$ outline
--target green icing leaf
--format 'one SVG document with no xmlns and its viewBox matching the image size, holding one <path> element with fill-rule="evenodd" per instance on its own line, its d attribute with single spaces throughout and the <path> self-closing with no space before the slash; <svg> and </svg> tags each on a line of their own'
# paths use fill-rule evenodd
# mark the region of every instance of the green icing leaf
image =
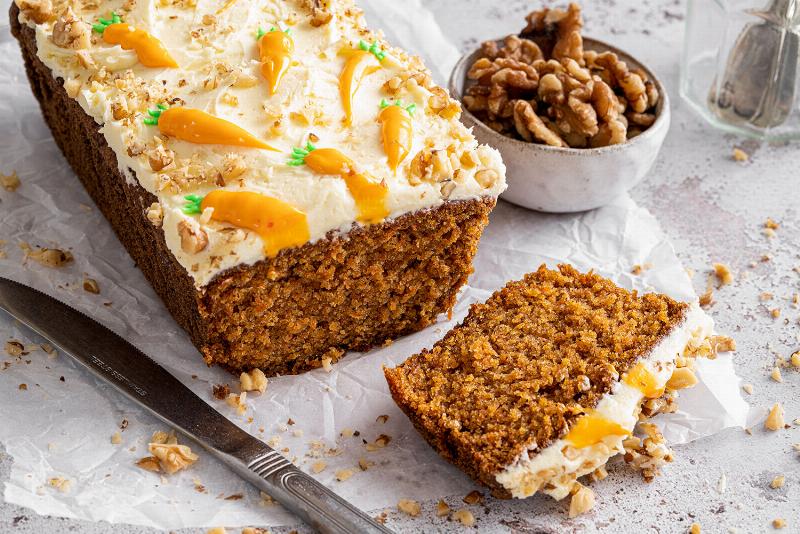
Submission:
<svg viewBox="0 0 800 534">
<path fill-rule="evenodd" d="M 193 195 L 187 195 L 183 198 L 187 201 L 182 208 L 183 213 L 189 215 L 196 214 L 200 214 L 202 211 L 201 207 L 201 203 L 204 197 L 203 196 Z"/>
<path fill-rule="evenodd" d="M 287 161 L 287 165 L 294 166 L 300 166 L 305 164 L 305 157 L 316 148 L 311 142 L 308 142 L 305 148 L 299 147 L 293 148 L 291 158 Z"/>
<path fill-rule="evenodd" d="M 386 54 L 383 50 L 382 51 L 376 41 L 371 44 L 369 44 L 361 39 L 358 46 L 361 50 L 366 51 L 374 55 L 376 59 L 380 62 L 385 58 Z"/>
<path fill-rule="evenodd" d="M 167 105 L 159 103 L 155 110 L 148 110 L 147 113 L 150 116 L 143 118 L 143 123 L 150 126 L 154 126 L 157 125 L 162 112 L 168 109 Z"/>
<path fill-rule="evenodd" d="M 108 26 L 123 22 L 120 16 L 114 12 L 111 12 L 109 19 L 105 19 L 101 17 L 98 18 L 98 23 L 92 25 L 93 30 L 98 33 L 102 34 Z"/>
</svg>

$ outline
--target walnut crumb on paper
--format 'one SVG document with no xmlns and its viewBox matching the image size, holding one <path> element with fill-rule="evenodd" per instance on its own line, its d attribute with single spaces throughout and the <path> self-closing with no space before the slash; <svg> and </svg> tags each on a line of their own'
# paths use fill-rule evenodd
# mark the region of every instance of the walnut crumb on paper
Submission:
<svg viewBox="0 0 800 534">
<path fill-rule="evenodd" d="M 702 530 L 700 524 L 698 523 L 694 523 L 690 526 L 689 530 L 689 534 L 701 534 Z"/>
<path fill-rule="evenodd" d="M 242 392 L 257 391 L 263 394 L 267 388 L 268 382 L 267 378 L 261 369 L 256 368 L 248 373 L 244 372 L 240 374 L 240 388 Z"/>
<path fill-rule="evenodd" d="M 399 499 L 397 506 L 398 510 L 403 513 L 412 517 L 416 517 L 419 516 L 421 510 L 421 506 L 418 501 L 407 499 Z"/>
<path fill-rule="evenodd" d="M 786 527 L 787 523 L 785 519 L 781 518 L 777 518 L 772 521 L 772 524 L 773 528 L 778 529 L 782 529 Z"/>
<path fill-rule="evenodd" d="M 714 273 L 721 287 L 732 283 L 734 279 L 733 273 L 727 265 L 722 263 L 713 263 Z"/>
<path fill-rule="evenodd" d="M 140 459 L 136 463 L 137 466 L 145 470 L 158 473 L 161 472 L 160 464 L 157 458 L 153 456 L 149 456 Z"/>
<path fill-rule="evenodd" d="M 783 382 L 782 374 L 781 373 L 780 368 L 776 366 L 772 370 L 770 374 L 770 378 L 774 381 L 777 382 Z"/>
<path fill-rule="evenodd" d="M 71 252 L 56 248 L 37 248 L 35 249 L 25 242 L 21 242 L 19 246 L 23 251 L 25 255 L 25 259 L 29 258 L 45 266 L 55 268 L 59 268 L 73 261 L 73 256 Z"/>
<path fill-rule="evenodd" d="M 466 504 L 473 505 L 480 504 L 483 500 L 483 494 L 477 490 L 473 490 L 462 499 Z"/>
<path fill-rule="evenodd" d="M 229 393 L 225 400 L 228 405 L 236 409 L 237 414 L 242 415 L 246 412 L 247 408 L 246 403 L 246 399 L 247 393 L 244 391 L 237 395 L 233 393 Z"/>
<path fill-rule="evenodd" d="M 327 463 L 324 461 L 320 460 L 315 462 L 311 465 L 311 470 L 314 474 L 318 474 L 327 468 Z"/>
<path fill-rule="evenodd" d="M 48 478 L 48 485 L 54 488 L 63 493 L 66 493 L 70 491 L 72 485 L 72 481 L 60 476 Z"/>
<path fill-rule="evenodd" d="M 354 472 L 352 469 L 341 469 L 343 470 L 336 471 L 335 476 L 337 480 L 341 482 L 345 481 L 349 479 L 353 476 Z"/>
<path fill-rule="evenodd" d="M 99 294 L 100 290 L 98 282 L 92 278 L 85 277 L 83 281 L 83 288 L 86 292 L 94 294 Z"/>
<path fill-rule="evenodd" d="M 162 469 L 168 474 L 172 474 L 180 470 L 186 469 L 198 460 L 199 456 L 193 453 L 188 446 L 175 443 L 150 443 L 148 447 L 150 453 L 157 458 Z"/>
<path fill-rule="evenodd" d="M 766 429 L 772 431 L 776 431 L 784 428 L 785 424 L 784 415 L 784 410 L 780 403 L 775 403 L 770 410 L 764 424 Z"/>
<path fill-rule="evenodd" d="M 226 529 L 223 527 L 215 527 L 208 529 L 206 534 L 227 534 Z"/>
<path fill-rule="evenodd" d="M 25 354 L 26 354 L 24 345 L 16 339 L 11 339 L 6 341 L 4 349 L 6 353 L 10 356 L 15 357 L 20 357 Z"/>
<path fill-rule="evenodd" d="M 770 487 L 773 489 L 778 489 L 784 486 L 785 480 L 785 476 L 783 475 L 777 475 L 770 483 Z"/>
<path fill-rule="evenodd" d="M 445 501 L 440 499 L 437 504 L 435 512 L 437 517 L 444 517 L 449 515 L 450 511 L 450 507 Z"/>
<path fill-rule="evenodd" d="M 18 176 L 16 171 L 12 171 L 12 173 L 8 175 L 0 173 L 0 184 L 6 191 L 13 192 L 19 187 L 21 183 Z"/>
<path fill-rule="evenodd" d="M 749 154 L 743 150 L 737 147 L 735 147 L 732 152 L 732 156 L 734 161 L 742 163 L 749 161 Z"/>
<path fill-rule="evenodd" d="M 452 515 L 453 520 L 459 521 L 463 525 L 469 527 L 474 526 L 476 521 L 474 516 L 472 512 L 466 509 L 460 509 L 455 512 Z"/>
<path fill-rule="evenodd" d="M 753 394 L 754 388 L 752 384 L 747 383 L 743 385 L 742 388 L 748 395 L 752 395 Z"/>
<path fill-rule="evenodd" d="M 572 496 L 569 508 L 569 517 L 572 518 L 576 517 L 589 511 L 594 507 L 595 501 L 595 497 L 593 492 L 591 489 L 581 485 L 579 488 Z"/>
<path fill-rule="evenodd" d="M 780 225 L 775 221 L 771 218 L 767 218 L 766 222 L 764 224 L 764 228 L 768 229 L 775 230 L 779 229 Z"/>
<path fill-rule="evenodd" d="M 115 445 L 120 444 L 122 441 L 122 437 L 120 432 L 116 431 L 111 437 L 111 443 Z"/>
</svg>

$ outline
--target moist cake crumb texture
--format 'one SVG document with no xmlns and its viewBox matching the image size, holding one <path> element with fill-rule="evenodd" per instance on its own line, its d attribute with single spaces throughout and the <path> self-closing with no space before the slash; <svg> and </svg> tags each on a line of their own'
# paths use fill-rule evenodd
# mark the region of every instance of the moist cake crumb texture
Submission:
<svg viewBox="0 0 800 534">
<path fill-rule="evenodd" d="M 543 266 L 492 295 L 486 303 L 473 305 L 466 319 L 429 350 L 424 350 L 396 368 L 384 370 L 393 396 L 426 439 L 444 456 L 501 495 L 505 494 L 494 475 L 513 462 L 533 441 L 538 452 L 565 434 L 580 416 L 594 408 L 615 382 L 683 320 L 688 306 L 658 293 L 641 295 L 628 291 L 593 273 L 581 274 L 571 266 L 561 265 L 556 272 Z"/>
</svg>

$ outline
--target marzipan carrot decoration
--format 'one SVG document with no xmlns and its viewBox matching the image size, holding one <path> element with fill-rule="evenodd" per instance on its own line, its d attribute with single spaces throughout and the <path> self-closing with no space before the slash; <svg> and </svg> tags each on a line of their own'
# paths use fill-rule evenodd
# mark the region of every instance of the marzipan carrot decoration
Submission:
<svg viewBox="0 0 800 534">
<path fill-rule="evenodd" d="M 339 87 L 342 104 L 345 112 L 345 122 L 348 126 L 352 121 L 353 99 L 364 77 L 380 69 L 380 63 L 385 57 L 386 53 L 380 49 L 376 42 L 369 45 L 362 40 L 359 44 L 359 49 L 342 51 L 348 58 L 339 78 Z"/>
<path fill-rule="evenodd" d="M 287 164 L 294 166 L 306 165 L 314 172 L 325 175 L 338 175 L 344 180 L 355 202 L 359 213 L 358 220 L 365 223 L 374 223 L 382 221 L 388 214 L 385 204 L 389 189 L 383 184 L 374 182 L 356 171 L 354 163 L 337 149 L 331 148 L 317 148 L 309 142 L 305 148 L 295 148 Z"/>
<path fill-rule="evenodd" d="M 275 94 L 280 83 L 291 62 L 291 58 L 294 51 L 294 42 L 290 34 L 290 30 L 282 31 L 273 27 L 267 33 L 259 29 L 258 38 L 258 43 L 262 74 L 267 81 L 271 95 Z"/>
<path fill-rule="evenodd" d="M 389 166 L 394 172 L 411 151 L 413 137 L 413 130 L 412 117 L 417 105 L 413 104 L 403 107 L 400 101 L 390 104 L 383 98 L 380 104 L 382 110 L 378 117 L 381 127 L 381 135 L 384 148 L 387 155 Z"/>
<path fill-rule="evenodd" d="M 216 190 L 204 196 L 190 195 L 185 197 L 186 202 L 182 211 L 187 214 L 197 214 L 208 208 L 213 208 L 211 219 L 254 231 L 263 239 L 265 255 L 273 258 L 280 250 L 302 245 L 309 241 L 310 235 L 306 214 L 284 201 L 257 192 Z"/>
<path fill-rule="evenodd" d="M 246 147 L 278 151 L 235 124 L 197 109 L 182 107 L 169 108 L 160 103 L 157 110 L 148 110 L 148 116 L 142 121 L 148 125 L 157 125 L 160 132 L 167 136 L 198 144 L 217 144 Z"/>
<path fill-rule="evenodd" d="M 178 66 L 161 41 L 149 33 L 122 22 L 121 18 L 116 13 L 112 13 L 110 19 L 100 18 L 98 23 L 93 25 L 93 30 L 101 34 L 104 42 L 113 45 L 119 45 L 126 50 L 134 50 L 141 64 L 150 68 L 163 67 L 177 68 Z"/>
</svg>

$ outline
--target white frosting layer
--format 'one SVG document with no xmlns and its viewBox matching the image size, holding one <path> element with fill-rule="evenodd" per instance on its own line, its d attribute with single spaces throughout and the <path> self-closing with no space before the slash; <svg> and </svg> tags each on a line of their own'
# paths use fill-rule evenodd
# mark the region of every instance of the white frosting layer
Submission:
<svg viewBox="0 0 800 534">
<path fill-rule="evenodd" d="M 582 448 L 576 448 L 564 438 L 557 440 L 536 454 L 536 444 L 532 443 L 509 465 L 496 476 L 496 480 L 516 498 L 528 497 L 539 491 L 558 499 L 566 497 L 570 492 L 576 478 L 590 473 L 607 462 L 611 457 L 624 452 L 623 443 L 626 436 L 611 435 L 603 439 L 601 443 Z M 711 335 L 713 330 L 713 320 L 694 302 L 687 311 L 685 320 L 653 348 L 649 355 L 639 360 L 655 378 L 658 388 L 663 388 L 671 376 L 675 366 L 676 357 L 683 354 L 688 343 L 694 339 L 703 339 Z M 622 381 L 618 381 L 609 393 L 603 396 L 595 410 L 600 417 L 615 422 L 632 433 L 638 421 L 639 406 L 645 398 L 640 390 Z"/>
<path fill-rule="evenodd" d="M 335 176 L 319 176 L 305 166 L 286 166 L 292 148 L 306 144 L 310 133 L 318 138 L 317 147 L 335 147 L 352 159 L 362 173 L 385 182 L 389 190 L 387 205 L 390 218 L 441 204 L 446 199 L 454 200 L 496 196 L 505 189 L 505 168 L 496 150 L 478 146 L 471 134 L 458 120 L 457 114 L 442 113 L 430 104 L 437 88 L 410 82 L 389 95 L 383 84 L 398 76 L 404 80 L 422 68 L 418 60 L 390 47 L 364 28 L 361 14 L 346 0 L 331 1 L 332 21 L 312 27 L 310 10 L 302 0 L 239 0 L 221 11 L 227 0 L 102 0 L 93 3 L 70 0 L 56 3 L 62 17 L 68 4 L 78 20 L 91 24 L 115 10 L 125 22 L 158 38 L 181 67 L 177 69 L 143 67 L 134 52 L 104 43 L 95 33 L 89 46 L 83 50 L 55 45 L 52 35 L 55 20 L 37 25 L 22 15 L 23 21 L 36 27 L 38 56 L 58 76 L 88 114 L 97 121 L 124 174 L 158 197 L 167 245 L 201 288 L 219 272 L 241 264 L 251 264 L 264 258 L 263 242 L 255 232 L 237 232 L 229 225 L 182 213 L 185 194 L 203 195 L 217 188 L 253 191 L 275 197 L 295 206 L 307 214 L 311 242 L 324 238 L 329 231 L 349 232 L 357 216 L 356 206 L 343 180 Z M 160 136 L 157 127 L 143 125 L 142 120 L 157 102 L 174 101 L 181 105 L 202 110 L 235 123 L 281 152 L 217 145 L 199 145 Z M 345 59 L 339 52 L 363 40 L 379 42 L 388 52 L 381 69 L 365 78 L 356 96 L 352 126 L 344 127 L 338 82 Z M 389 169 L 376 119 L 382 97 L 416 104 L 412 150 L 395 174 Z M 292 63 L 275 95 L 271 97 L 260 69 L 255 31 L 272 26 L 290 28 L 295 47 Z M 409 170 L 413 157 L 424 148 L 446 152 L 444 171 L 434 178 L 419 179 Z M 208 246 L 200 252 L 183 251 L 177 225 L 185 220 L 208 235 Z M 175 159 L 164 168 L 155 170 L 148 157 L 161 144 Z M 228 162 L 239 161 L 246 170 L 235 178 L 219 180 Z M 476 172 L 489 169 L 498 174 L 495 181 L 476 180 Z M 462 165 L 464 153 L 474 163 Z M 82 6 L 97 3 L 97 9 Z"/>
</svg>

